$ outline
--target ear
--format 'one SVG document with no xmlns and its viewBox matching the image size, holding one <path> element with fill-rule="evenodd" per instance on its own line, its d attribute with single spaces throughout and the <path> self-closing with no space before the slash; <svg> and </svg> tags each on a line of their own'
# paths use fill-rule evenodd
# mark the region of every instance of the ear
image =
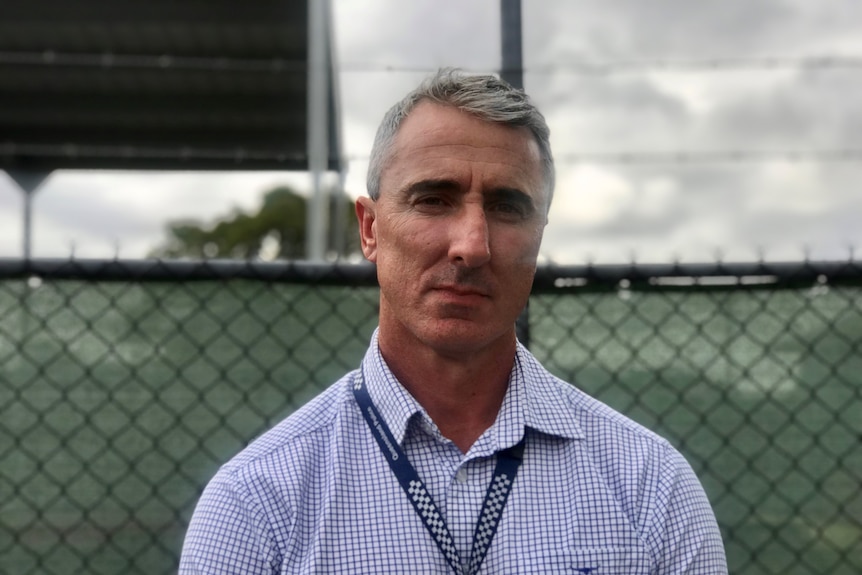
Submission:
<svg viewBox="0 0 862 575">
<path fill-rule="evenodd" d="M 376 202 L 369 197 L 365 196 L 360 196 L 355 203 L 355 209 L 358 220 L 361 246 L 365 258 L 371 262 L 376 263 L 377 242 L 376 237 Z"/>
</svg>

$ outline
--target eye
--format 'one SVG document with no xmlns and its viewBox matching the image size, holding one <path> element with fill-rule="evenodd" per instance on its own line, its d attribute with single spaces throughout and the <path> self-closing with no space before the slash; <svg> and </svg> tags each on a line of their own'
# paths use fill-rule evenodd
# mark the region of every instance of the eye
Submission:
<svg viewBox="0 0 862 575">
<path fill-rule="evenodd" d="M 444 203 L 443 199 L 439 196 L 433 195 L 428 195 L 424 196 L 420 196 L 414 200 L 414 204 L 419 205 L 425 205 L 432 206 L 443 205 Z"/>
<path fill-rule="evenodd" d="M 517 214 L 522 214 L 523 210 L 521 206 L 507 202 L 500 202 L 495 205 L 491 208 L 499 212 Z"/>
<path fill-rule="evenodd" d="M 432 214 L 438 214 L 447 210 L 450 205 L 450 203 L 445 196 L 438 194 L 422 194 L 412 198 L 410 205 L 419 213 Z"/>
<path fill-rule="evenodd" d="M 486 195 L 485 202 L 485 208 L 487 213 L 492 216 L 508 222 L 520 222 L 528 219 L 534 214 L 535 210 L 533 202 L 529 195 L 517 189 L 507 188 L 500 188 L 492 191 Z"/>
<path fill-rule="evenodd" d="M 519 221 L 526 218 L 528 214 L 526 208 L 521 204 L 515 202 L 503 201 L 499 201 L 491 204 L 487 207 L 487 212 L 505 220 Z"/>
</svg>

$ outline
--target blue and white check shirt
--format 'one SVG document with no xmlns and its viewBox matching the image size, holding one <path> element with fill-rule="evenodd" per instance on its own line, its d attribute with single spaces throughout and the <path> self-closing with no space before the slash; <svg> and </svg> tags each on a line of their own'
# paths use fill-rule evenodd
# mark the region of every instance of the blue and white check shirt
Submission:
<svg viewBox="0 0 862 575">
<path fill-rule="evenodd" d="M 726 574 L 727 570 L 722 542 L 710 505 L 690 466 L 665 440 L 548 373 L 520 344 L 504 402 L 495 424 L 478 439 L 466 455 L 442 435 L 415 399 L 399 384 L 380 355 L 375 336 L 362 364 L 372 399 L 443 514 L 464 562 L 468 560 L 476 521 L 495 466 L 497 452 L 515 445 L 526 434 L 524 458 L 480 574 L 570 573 L 596 575 Z M 351 391 L 357 372 L 352 372 L 258 439 L 219 470 L 204 491 L 187 532 L 180 565 L 180 574 L 451 573 L 450 567 L 410 503 L 368 429 Z"/>
</svg>

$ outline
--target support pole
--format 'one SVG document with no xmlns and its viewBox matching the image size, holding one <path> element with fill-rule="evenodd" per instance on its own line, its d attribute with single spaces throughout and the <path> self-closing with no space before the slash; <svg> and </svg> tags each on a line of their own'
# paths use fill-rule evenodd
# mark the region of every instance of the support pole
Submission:
<svg viewBox="0 0 862 575">
<path fill-rule="evenodd" d="M 32 256 L 32 203 L 33 197 L 38 189 L 45 179 L 49 176 L 51 172 L 14 169 L 7 169 L 6 172 L 10 177 L 19 187 L 24 194 L 23 227 L 22 250 L 23 259 L 28 262 Z"/>
<path fill-rule="evenodd" d="M 328 99 L 327 42 L 328 38 L 327 21 L 327 4 L 329 0 L 313 0 L 308 2 L 309 18 L 308 31 L 309 39 L 308 52 L 308 157 L 312 183 L 311 195 L 308 202 L 306 229 L 306 259 L 319 262 L 324 260 L 326 251 L 328 200 L 323 182 L 323 177 L 328 168 L 328 126 L 327 107 Z"/>
<path fill-rule="evenodd" d="M 327 9 L 326 20 L 328 28 L 327 43 L 328 54 L 327 63 L 327 68 L 331 73 L 329 77 L 329 95 L 327 99 L 329 111 L 329 126 L 330 143 L 334 144 L 335 150 L 329 150 L 329 154 L 337 158 L 338 166 L 338 184 L 330 198 L 330 202 L 335 202 L 334 210 L 330 211 L 331 249 L 335 254 L 336 260 L 341 259 L 346 253 L 346 233 L 348 229 L 352 229 L 347 221 L 355 217 L 351 210 L 348 214 L 347 208 L 350 204 L 346 191 L 346 173 L 348 164 L 344 154 L 344 150 L 341 115 L 340 88 L 337 57 L 337 37 L 334 32 L 334 28 L 331 1 L 327 0 L 324 4 Z"/>
<path fill-rule="evenodd" d="M 516 88 L 523 90 L 524 86 L 523 78 L 522 19 L 521 0 L 501 0 L 501 45 L 502 63 L 501 78 Z"/>
<path fill-rule="evenodd" d="M 336 259 L 339 260 L 346 254 L 346 232 L 349 228 L 348 223 L 348 218 L 353 216 L 347 213 L 347 209 L 348 200 L 345 192 L 346 176 L 344 170 L 340 170 L 338 174 L 338 186 L 332 198 L 335 203 L 333 214 L 331 230 L 332 234 L 331 241 L 332 248 L 336 255 Z"/>
<path fill-rule="evenodd" d="M 22 247 L 23 257 L 24 261 L 30 261 L 32 256 L 32 201 L 33 195 L 32 191 L 24 190 L 24 214 Z"/>
<path fill-rule="evenodd" d="M 516 88 L 523 90 L 522 29 L 521 0 L 501 0 L 500 6 L 501 14 L 501 78 Z M 516 335 L 522 344 L 529 347 L 530 341 L 529 318 L 529 302 L 516 320 Z"/>
</svg>

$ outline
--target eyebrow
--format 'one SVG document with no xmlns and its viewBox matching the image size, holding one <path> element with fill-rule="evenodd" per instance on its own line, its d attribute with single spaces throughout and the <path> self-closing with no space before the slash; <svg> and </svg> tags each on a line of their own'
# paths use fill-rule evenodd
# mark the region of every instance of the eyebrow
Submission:
<svg viewBox="0 0 862 575">
<path fill-rule="evenodd" d="M 491 189 L 484 194 L 485 201 L 507 201 L 515 203 L 523 207 L 526 212 L 531 214 L 536 212 L 537 207 L 532 196 L 517 188 L 503 187 L 497 187 Z M 402 190 L 404 197 L 409 197 L 414 194 L 428 192 L 452 192 L 460 190 L 460 186 L 458 182 L 454 180 L 445 178 L 435 179 L 431 178 L 414 182 Z"/>
<path fill-rule="evenodd" d="M 450 179 L 442 178 L 440 179 L 427 179 L 418 181 L 411 184 L 404 188 L 403 192 L 407 195 L 415 193 L 431 191 L 443 191 L 460 189 L 459 183 Z M 486 192 L 484 195 L 493 199 L 498 200 L 504 199 L 532 206 L 534 201 L 531 196 L 518 188 L 502 187 L 495 187 Z"/>
</svg>

